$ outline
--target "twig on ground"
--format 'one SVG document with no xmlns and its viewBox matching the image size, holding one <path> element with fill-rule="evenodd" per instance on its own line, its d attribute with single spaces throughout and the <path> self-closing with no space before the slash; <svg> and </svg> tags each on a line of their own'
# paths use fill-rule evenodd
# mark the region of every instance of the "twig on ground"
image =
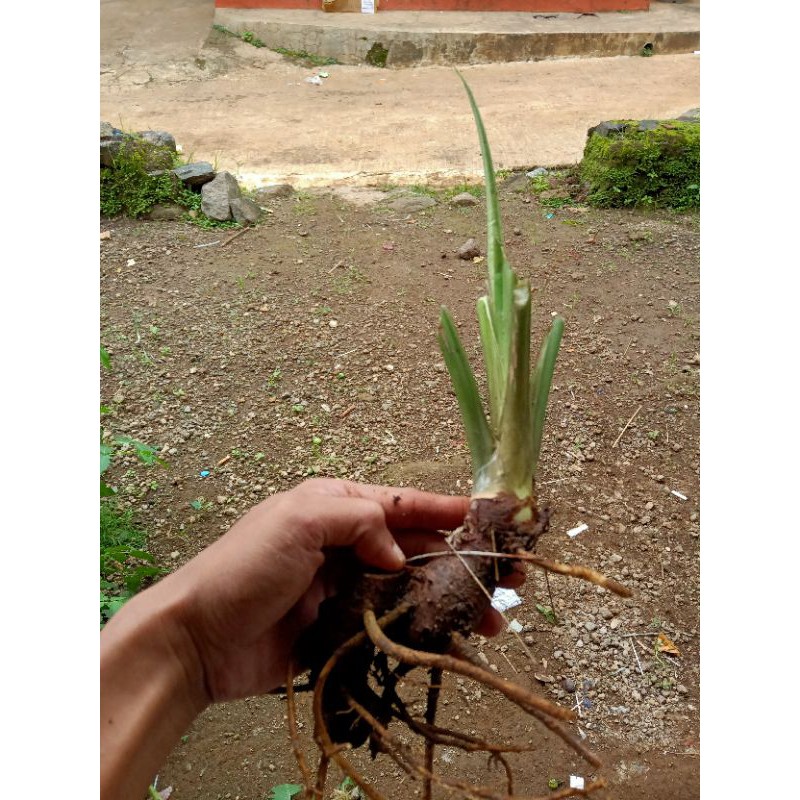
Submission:
<svg viewBox="0 0 800 800">
<path fill-rule="evenodd" d="M 239 236 L 250 230 L 252 226 L 245 226 L 228 237 L 228 238 L 221 242 L 220 247 L 224 247 Z"/>
<path fill-rule="evenodd" d="M 643 406 L 641 404 L 634 413 L 626 423 L 624 427 L 615 441 L 612 445 L 612 449 L 616 447 L 621 438 L 640 411 Z"/>
</svg>

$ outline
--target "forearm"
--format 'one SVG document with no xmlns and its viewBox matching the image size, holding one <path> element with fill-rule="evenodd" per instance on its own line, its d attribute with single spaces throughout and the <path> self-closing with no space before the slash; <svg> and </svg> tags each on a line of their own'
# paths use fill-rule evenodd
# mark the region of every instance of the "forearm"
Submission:
<svg viewBox="0 0 800 800">
<path fill-rule="evenodd" d="M 180 623 L 182 599 L 167 580 L 134 598 L 108 623 L 101 635 L 101 800 L 141 800 L 148 785 L 179 738 L 208 703 L 202 669 L 195 653 L 193 642 Z"/>
</svg>

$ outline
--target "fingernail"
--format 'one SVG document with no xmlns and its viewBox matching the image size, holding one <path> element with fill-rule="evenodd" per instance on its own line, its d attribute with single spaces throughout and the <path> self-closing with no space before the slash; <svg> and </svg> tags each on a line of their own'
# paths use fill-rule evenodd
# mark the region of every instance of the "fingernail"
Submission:
<svg viewBox="0 0 800 800">
<path fill-rule="evenodd" d="M 393 543 L 391 548 L 394 559 L 398 564 L 399 568 L 405 565 L 406 558 L 403 552 L 396 542 Z"/>
</svg>

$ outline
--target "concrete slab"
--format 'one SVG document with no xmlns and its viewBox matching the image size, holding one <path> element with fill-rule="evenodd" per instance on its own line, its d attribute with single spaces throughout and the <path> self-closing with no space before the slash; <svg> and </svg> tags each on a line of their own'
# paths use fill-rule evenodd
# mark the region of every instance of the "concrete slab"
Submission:
<svg viewBox="0 0 800 800">
<path fill-rule="evenodd" d="M 207 40 L 213 18 L 214 0 L 101 0 L 101 119 L 128 130 L 158 129 L 172 132 L 188 158 L 207 160 L 242 177 L 252 185 L 288 182 L 298 187 L 330 184 L 371 185 L 427 181 L 451 182 L 481 176 L 479 149 L 467 100 L 453 68 L 437 66 L 392 70 L 363 66 L 326 66 L 329 76 L 316 86 L 305 81 L 317 71 L 290 63 L 266 48 L 258 49 L 215 31 Z M 580 159 L 588 128 L 607 118 L 671 118 L 699 105 L 699 57 L 692 55 L 657 55 L 653 57 L 578 58 L 467 66 L 462 69 L 480 104 L 498 169 L 573 164 Z"/>
<path fill-rule="evenodd" d="M 408 12 L 396 11 L 374 14 L 334 14 L 311 10 L 251 9 L 216 8 L 214 22 L 238 33 L 250 30 L 268 46 L 312 53 L 348 64 L 370 63 L 368 53 L 377 45 L 385 54 L 385 67 L 437 64 L 472 64 L 535 60 L 557 57 L 639 55 L 647 43 L 654 54 L 690 53 L 700 48 L 700 17 L 698 4 L 654 3 L 649 11 L 591 14 L 537 14 L 518 12 Z"/>
</svg>

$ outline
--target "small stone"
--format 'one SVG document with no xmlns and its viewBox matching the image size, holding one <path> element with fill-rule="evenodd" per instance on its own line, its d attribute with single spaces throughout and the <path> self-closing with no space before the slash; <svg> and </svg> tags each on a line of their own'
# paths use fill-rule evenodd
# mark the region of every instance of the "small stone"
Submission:
<svg viewBox="0 0 800 800">
<path fill-rule="evenodd" d="M 547 169 L 543 167 L 537 167 L 526 173 L 526 177 L 531 178 L 535 178 L 541 176 L 545 176 L 549 174 Z"/>
<path fill-rule="evenodd" d="M 607 607 L 603 606 L 599 610 L 599 614 L 603 619 L 608 620 L 613 617 L 613 613 Z"/>
<path fill-rule="evenodd" d="M 612 563 L 620 563 L 623 559 L 624 558 L 620 555 L 615 553 L 609 557 L 609 561 Z"/>
<path fill-rule="evenodd" d="M 480 250 L 475 239 L 471 238 L 459 247 L 457 253 L 459 258 L 465 260 L 470 260 L 480 255 Z"/>
<path fill-rule="evenodd" d="M 576 682 L 571 678 L 565 678 L 562 682 L 562 686 L 567 693 L 574 693 L 576 689 Z"/>
<path fill-rule="evenodd" d="M 584 625 L 585 629 L 590 632 L 594 631 L 597 627 L 595 623 L 591 621 L 587 621 Z"/>
<path fill-rule="evenodd" d="M 436 200 L 428 195 L 415 195 L 410 197 L 402 197 L 395 200 L 388 205 L 389 209 L 402 213 L 410 214 L 427 209 L 436 205 Z"/>
<path fill-rule="evenodd" d="M 328 323 L 329 327 L 334 328 L 338 327 L 338 321 L 336 320 L 330 320 Z"/>
<path fill-rule="evenodd" d="M 485 653 L 481 651 L 478 652 L 478 657 L 480 661 L 484 664 L 488 666 L 489 662 L 489 660 Z"/>
<path fill-rule="evenodd" d="M 513 231 L 513 235 L 516 236 L 521 236 L 522 234 L 522 230 L 519 228 L 514 228 Z"/>
<path fill-rule="evenodd" d="M 469 192 L 464 192 L 455 196 L 450 201 L 451 206 L 463 207 L 474 206 L 478 204 L 477 198 Z"/>
<path fill-rule="evenodd" d="M 291 196 L 295 190 L 290 184 L 272 184 L 259 188 L 254 193 L 256 202 L 263 202 L 269 200 L 285 198 Z"/>
<path fill-rule="evenodd" d="M 610 621 L 609 626 L 612 630 L 616 630 L 620 625 L 621 624 L 619 618 L 615 618 Z"/>
<path fill-rule="evenodd" d="M 153 221 L 177 221 L 181 219 L 186 212 L 184 208 L 176 204 L 166 203 L 168 204 L 156 204 L 148 213 L 144 215 L 144 218 Z"/>
</svg>

